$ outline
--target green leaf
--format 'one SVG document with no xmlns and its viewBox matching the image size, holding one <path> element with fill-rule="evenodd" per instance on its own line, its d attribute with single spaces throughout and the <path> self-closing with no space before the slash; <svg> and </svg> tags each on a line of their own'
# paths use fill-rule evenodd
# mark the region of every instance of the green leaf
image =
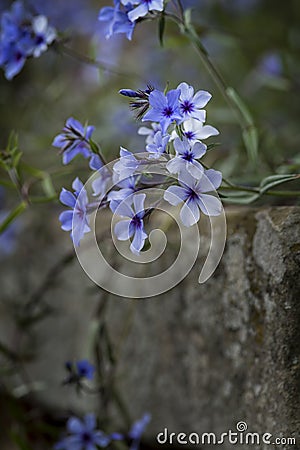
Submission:
<svg viewBox="0 0 300 450">
<path fill-rule="evenodd" d="M 258 153 L 258 136 L 257 129 L 253 126 L 252 126 L 247 129 L 243 131 L 243 139 L 247 150 L 248 156 L 251 161 L 255 163 L 257 159 Z"/>
<path fill-rule="evenodd" d="M 235 204 L 242 204 L 246 205 L 252 203 L 259 198 L 260 194 L 243 193 L 239 193 L 241 194 L 240 196 L 229 194 L 231 195 L 227 195 L 226 193 L 226 198 L 223 198 L 223 201 L 228 203 Z"/>
<path fill-rule="evenodd" d="M 158 23 L 158 24 L 159 42 L 161 47 L 165 46 L 164 45 L 164 40 L 165 22 L 165 16 L 162 12 L 162 14 Z"/>
<path fill-rule="evenodd" d="M 253 162 L 257 161 L 258 147 L 258 135 L 257 130 L 255 126 L 254 121 L 250 112 L 245 104 L 237 93 L 232 87 L 227 87 L 226 92 L 227 96 L 231 99 L 239 111 L 243 119 L 244 124 L 243 127 L 243 138 L 247 151 L 249 159 Z"/>
<path fill-rule="evenodd" d="M 15 219 L 26 209 L 27 205 L 25 202 L 21 202 L 15 209 L 11 211 L 9 215 L 8 215 L 0 225 L 0 235 L 4 232 Z"/>
<path fill-rule="evenodd" d="M 263 191 L 271 189 L 271 188 L 283 183 L 295 180 L 300 178 L 300 174 L 285 174 L 281 175 L 275 175 L 269 176 L 265 178 L 261 181 L 260 186 L 261 191 Z"/>
<path fill-rule="evenodd" d="M 100 152 L 100 148 L 98 144 L 94 141 L 91 139 L 89 139 L 89 142 L 92 152 L 98 155 L 102 154 Z"/>
</svg>

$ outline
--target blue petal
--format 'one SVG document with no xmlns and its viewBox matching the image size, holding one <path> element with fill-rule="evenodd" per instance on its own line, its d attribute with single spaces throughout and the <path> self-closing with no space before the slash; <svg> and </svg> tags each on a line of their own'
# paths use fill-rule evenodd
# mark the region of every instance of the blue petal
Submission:
<svg viewBox="0 0 300 450">
<path fill-rule="evenodd" d="M 67 423 L 67 428 L 70 433 L 74 434 L 78 434 L 84 431 L 84 427 L 82 421 L 76 417 L 70 417 Z"/>
<path fill-rule="evenodd" d="M 171 205 L 176 206 L 180 203 L 185 200 L 187 196 L 187 192 L 186 191 L 183 187 L 177 186 L 171 186 L 165 191 L 164 196 L 164 200 L 171 204 Z"/>
<path fill-rule="evenodd" d="M 78 132 L 81 136 L 84 136 L 84 128 L 82 124 L 77 120 L 72 117 L 71 117 L 67 120 L 66 125 L 67 127 L 72 128 Z"/>
<path fill-rule="evenodd" d="M 95 429 L 96 425 L 96 419 L 95 414 L 91 413 L 85 416 L 84 421 L 87 430 L 92 431 Z"/>
<path fill-rule="evenodd" d="M 200 213 L 197 201 L 193 198 L 194 199 L 189 199 L 183 206 L 180 212 L 180 217 L 182 221 L 185 226 L 189 227 L 193 225 L 198 222 L 200 217 Z"/>
<path fill-rule="evenodd" d="M 60 214 L 59 219 L 61 223 L 61 228 L 65 231 L 69 231 L 72 229 L 73 211 L 65 211 Z"/>
<path fill-rule="evenodd" d="M 59 198 L 61 203 L 72 208 L 74 208 L 76 203 L 76 199 L 74 195 L 69 191 L 63 188 L 62 189 L 62 190 Z"/>
<path fill-rule="evenodd" d="M 131 221 L 130 219 L 126 219 L 119 222 L 115 225 L 114 231 L 116 236 L 118 240 L 124 241 L 128 240 L 131 236 L 132 234 L 130 231 L 130 225 Z"/>
<path fill-rule="evenodd" d="M 134 9 L 128 13 L 128 17 L 131 22 L 133 22 L 137 20 L 138 18 L 143 17 L 148 13 L 149 9 L 147 3 L 142 3 L 139 5 Z"/>
<path fill-rule="evenodd" d="M 158 110 L 162 110 L 167 106 L 168 106 L 166 97 L 162 92 L 158 90 L 155 90 L 151 92 L 149 96 L 149 102 L 152 107 Z"/>
</svg>

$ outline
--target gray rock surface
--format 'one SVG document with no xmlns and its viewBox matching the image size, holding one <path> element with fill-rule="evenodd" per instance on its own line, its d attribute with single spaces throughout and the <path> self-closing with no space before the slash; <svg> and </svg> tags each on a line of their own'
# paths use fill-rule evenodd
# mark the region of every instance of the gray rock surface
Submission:
<svg viewBox="0 0 300 450">
<path fill-rule="evenodd" d="M 124 392 L 132 417 L 137 418 L 145 411 L 151 412 L 152 420 L 147 437 L 153 438 L 166 427 L 171 432 L 213 432 L 219 435 L 229 429 L 236 431 L 237 422 L 246 421 L 249 432 L 270 433 L 275 437 L 297 437 L 297 445 L 225 445 L 220 448 L 299 449 L 300 408 L 300 207 L 278 207 L 266 209 L 231 209 L 227 210 L 228 236 L 225 252 L 220 265 L 214 275 L 203 286 L 197 283 L 200 259 L 188 277 L 176 288 L 156 298 L 141 300 L 129 300 L 107 294 L 95 288 L 76 260 L 65 256 L 71 248 L 68 238 L 56 231 L 57 223 L 49 224 L 42 234 L 35 234 L 34 245 L 29 236 L 16 257 L 1 264 L 1 325 L 0 338 L 14 351 L 15 345 L 39 353 L 39 359 L 30 361 L 28 369 L 37 390 L 35 394 L 45 405 L 63 410 L 89 410 L 96 405 L 89 397 L 79 400 L 70 389 L 62 392 L 63 363 L 67 359 L 85 357 L 91 352 L 99 319 L 99 300 L 105 307 L 105 322 L 114 343 L 120 351 L 116 375 L 120 389 Z M 29 298 L 51 308 L 51 314 L 35 324 L 29 333 L 24 333 L 14 324 L 15 310 L 12 306 L 25 304 Z M 22 393 L 22 380 L 17 376 L 6 382 L 16 394 Z M 156 270 L 163 266 L 170 257 L 168 253 L 156 262 Z M 59 268 L 53 270 L 58 260 L 62 260 Z M 165 448 L 155 443 L 154 448 Z"/>
</svg>

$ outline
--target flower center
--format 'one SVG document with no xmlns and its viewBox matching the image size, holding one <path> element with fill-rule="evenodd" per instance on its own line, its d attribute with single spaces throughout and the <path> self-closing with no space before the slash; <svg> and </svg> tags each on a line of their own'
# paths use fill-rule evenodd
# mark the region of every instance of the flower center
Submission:
<svg viewBox="0 0 300 450">
<path fill-rule="evenodd" d="M 192 112 L 194 110 L 194 106 L 193 103 L 192 103 L 187 100 L 185 100 L 181 105 L 181 109 L 183 113 L 187 114 Z"/>
<path fill-rule="evenodd" d="M 195 137 L 195 133 L 192 131 L 188 131 L 184 133 L 185 137 L 190 140 L 194 139 Z"/>
<path fill-rule="evenodd" d="M 198 195 L 193 189 L 189 188 L 189 198 L 190 200 L 194 200 L 198 199 Z"/>
<path fill-rule="evenodd" d="M 91 436 L 91 434 L 87 432 L 84 432 L 82 435 L 82 441 L 85 443 L 90 443 L 92 441 Z"/>
<path fill-rule="evenodd" d="M 130 224 L 134 229 L 138 229 L 142 227 L 142 223 L 141 218 L 137 215 L 135 215 L 132 219 Z"/>
<path fill-rule="evenodd" d="M 172 108 L 169 106 L 165 108 L 163 112 L 163 115 L 168 118 L 170 118 L 172 116 L 173 112 L 173 108 Z"/>
<path fill-rule="evenodd" d="M 194 160 L 194 156 L 192 152 L 188 151 L 187 152 L 186 151 L 182 157 L 182 159 L 186 160 L 184 161 L 192 162 Z"/>
</svg>

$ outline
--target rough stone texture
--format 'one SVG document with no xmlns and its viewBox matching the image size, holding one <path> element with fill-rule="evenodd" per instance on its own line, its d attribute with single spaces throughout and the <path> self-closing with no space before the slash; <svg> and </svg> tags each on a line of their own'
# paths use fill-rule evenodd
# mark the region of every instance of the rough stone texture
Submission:
<svg viewBox="0 0 300 450">
<path fill-rule="evenodd" d="M 61 368 L 65 359 L 85 356 L 95 325 L 95 312 L 100 297 L 106 301 L 107 324 L 116 343 L 124 340 L 118 367 L 118 377 L 134 418 L 146 410 L 151 412 L 153 419 L 148 431 L 148 438 L 154 437 L 166 427 L 172 432 L 214 432 L 219 434 L 235 427 L 238 421 L 247 421 L 249 431 L 297 438 L 297 445 L 226 445 L 220 448 L 295 449 L 300 447 L 299 431 L 300 427 L 300 269 L 300 208 L 292 207 L 228 210 L 228 237 L 225 252 L 220 265 L 212 278 L 202 286 L 197 283 L 198 265 L 179 286 L 158 298 L 132 301 L 110 296 L 95 289 L 75 259 L 62 268 L 55 283 L 50 283 L 42 299 L 54 309 L 54 314 L 36 325 L 30 338 L 40 353 L 40 361 L 32 362 L 30 370 L 33 380 L 46 382 L 47 390 L 36 393 L 45 404 L 63 409 L 90 408 L 91 401 L 79 402 L 69 391 L 62 398 L 59 383 L 63 375 Z M 40 256 L 32 249 L 24 269 L 21 258 L 12 260 L 14 271 L 8 261 L 1 270 L 2 299 L 8 300 L 28 298 L 37 289 L 46 273 L 56 260 L 64 255 L 69 241 L 56 235 L 55 244 L 39 241 L 34 244 L 42 246 Z M 11 346 L 15 336 L 6 308 L 2 306 L 6 319 L 0 331 L 1 339 Z M 127 339 L 122 338 L 124 327 L 134 313 Z M 24 280 L 31 279 L 24 293 Z M 15 388 L 20 380 L 13 380 Z"/>
</svg>

